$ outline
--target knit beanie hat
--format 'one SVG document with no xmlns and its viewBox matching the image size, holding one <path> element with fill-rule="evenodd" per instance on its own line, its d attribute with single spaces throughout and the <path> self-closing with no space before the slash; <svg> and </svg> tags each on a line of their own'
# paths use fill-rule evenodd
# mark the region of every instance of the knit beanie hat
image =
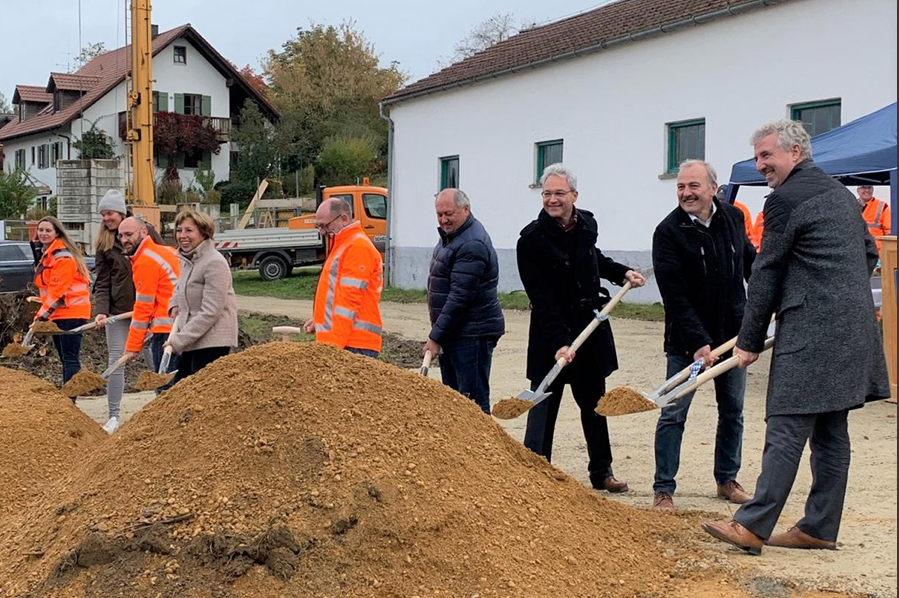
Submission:
<svg viewBox="0 0 899 598">
<path fill-rule="evenodd" d="M 104 195 L 98 205 L 98 212 L 107 211 L 112 211 L 117 212 L 123 215 L 127 214 L 126 204 L 122 193 L 116 189 L 109 189 Z"/>
</svg>

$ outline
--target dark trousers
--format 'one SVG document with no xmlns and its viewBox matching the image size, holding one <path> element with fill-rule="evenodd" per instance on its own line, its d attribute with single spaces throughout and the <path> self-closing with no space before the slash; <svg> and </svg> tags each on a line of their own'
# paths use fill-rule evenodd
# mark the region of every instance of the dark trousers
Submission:
<svg viewBox="0 0 899 598">
<path fill-rule="evenodd" d="M 168 339 L 169 333 L 152 333 L 149 345 L 153 361 L 154 371 L 158 372 L 161 364 L 164 351 L 164 344 Z M 178 370 L 180 362 L 180 355 L 173 353 L 170 359 L 169 365 L 165 373 L 171 373 Z M 174 379 L 167 384 L 159 388 L 154 392 L 158 395 L 172 387 L 174 383 Z"/>
<path fill-rule="evenodd" d="M 80 354 L 82 342 L 82 334 L 73 334 L 71 335 L 53 335 L 52 340 L 53 344 L 62 365 L 63 383 L 67 382 L 81 369 Z M 67 331 L 81 326 L 87 323 L 87 319 L 60 319 L 52 321 L 62 330 Z"/>
<path fill-rule="evenodd" d="M 441 374 L 443 383 L 472 400 L 486 414 L 490 414 L 490 374 L 492 363 L 492 356 L 497 343 L 494 339 L 464 337 L 454 339 L 443 346 L 440 356 L 440 362 Z"/>
<path fill-rule="evenodd" d="M 172 382 L 172 385 L 176 384 L 182 380 L 198 372 L 216 360 L 229 354 L 231 347 L 211 347 L 192 351 L 186 351 L 180 355 L 177 374 Z"/>
<path fill-rule="evenodd" d="M 606 418 L 595 413 L 598 401 L 605 392 L 605 380 L 601 379 L 587 382 L 571 383 L 574 398 L 580 410 L 582 426 L 586 442 L 589 461 L 588 470 L 591 482 L 594 487 L 600 487 L 604 479 L 613 475 L 612 466 L 612 455 L 608 427 Z M 550 386 L 551 396 L 529 410 L 524 444 L 527 448 L 551 462 L 555 426 L 561 402 L 564 385 L 557 383 Z M 532 391 L 539 386 L 539 382 L 532 382 Z"/>
<path fill-rule="evenodd" d="M 810 443 L 811 455 L 812 485 L 806 504 L 804 518 L 796 524 L 800 530 L 820 540 L 835 542 L 839 532 L 848 480 L 851 453 L 848 429 L 848 410 L 820 414 L 771 416 L 767 421 L 766 439 L 761 473 L 757 482 L 754 500 L 740 507 L 733 519 L 763 539 L 768 539 L 771 535 L 792 489 L 806 442 Z"/>
<path fill-rule="evenodd" d="M 736 479 L 741 466 L 742 441 L 744 425 L 743 412 L 746 381 L 746 369 L 735 368 L 714 379 L 718 416 L 714 464 L 714 478 L 719 485 Z M 688 414 L 694 395 L 690 393 L 662 410 L 657 425 L 655 439 L 655 456 L 656 468 L 654 486 L 654 492 L 664 492 L 673 495 L 676 489 L 675 478 L 679 470 L 682 439 Z M 693 362 L 688 356 L 668 355 L 667 377 L 672 377 Z"/>
</svg>

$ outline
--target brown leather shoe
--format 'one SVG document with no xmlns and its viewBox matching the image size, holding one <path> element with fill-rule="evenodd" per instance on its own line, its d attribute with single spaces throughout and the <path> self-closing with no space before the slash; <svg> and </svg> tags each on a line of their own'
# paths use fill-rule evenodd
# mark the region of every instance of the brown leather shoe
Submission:
<svg viewBox="0 0 899 598">
<path fill-rule="evenodd" d="M 625 482 L 617 480 L 614 476 L 608 476 L 602 480 L 601 489 L 605 490 L 611 493 L 626 493 L 629 489 L 628 484 Z"/>
<path fill-rule="evenodd" d="M 792 527 L 787 532 L 773 535 L 769 539 L 765 544 L 769 546 L 788 548 L 793 549 L 816 550 L 837 550 L 836 543 L 818 539 L 804 532 L 797 527 Z"/>
<path fill-rule="evenodd" d="M 747 493 L 739 483 L 735 480 L 732 480 L 718 486 L 717 491 L 717 497 L 725 499 L 735 504 L 744 504 L 752 500 L 753 497 Z"/>
<path fill-rule="evenodd" d="M 760 555 L 764 544 L 762 539 L 735 521 L 728 522 L 704 522 L 702 525 L 703 530 L 717 539 L 733 545 L 753 555 Z"/>
<path fill-rule="evenodd" d="M 654 497 L 653 508 L 654 510 L 671 512 L 675 511 L 675 508 L 672 496 L 666 492 L 656 492 Z"/>
</svg>

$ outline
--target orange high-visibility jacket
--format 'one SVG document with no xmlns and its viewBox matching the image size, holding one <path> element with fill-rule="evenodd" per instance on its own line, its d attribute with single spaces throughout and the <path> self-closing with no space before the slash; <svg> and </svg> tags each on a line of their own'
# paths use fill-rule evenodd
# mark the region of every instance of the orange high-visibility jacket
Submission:
<svg viewBox="0 0 899 598">
<path fill-rule="evenodd" d="M 90 290 L 89 281 L 79 272 L 77 262 L 60 239 L 56 239 L 46 250 L 36 268 L 35 284 L 39 290 L 42 304 L 37 317 L 47 317 L 51 320 L 72 319 L 90 319 L 91 315 Z"/>
<path fill-rule="evenodd" d="M 135 290 L 135 301 L 126 348 L 127 352 L 140 352 L 147 333 L 167 333 L 171 331 L 173 321 L 169 316 L 169 307 L 180 272 L 180 260 L 174 248 L 156 243 L 148 236 L 141 244 L 132 258 L 132 274 Z"/>
<path fill-rule="evenodd" d="M 864 206 L 862 214 L 865 221 L 867 223 L 870 234 L 874 237 L 878 251 L 881 250 L 882 243 L 877 237 L 891 235 L 891 212 L 889 206 L 883 201 L 873 198 Z"/>
<path fill-rule="evenodd" d="M 763 210 L 758 213 L 754 227 L 754 232 L 753 243 L 757 249 L 757 253 L 761 251 L 762 240 L 764 229 L 764 214 Z"/>
<path fill-rule="evenodd" d="M 744 219 L 744 224 L 747 236 L 753 244 L 755 244 L 754 237 L 755 233 L 750 210 L 746 205 L 735 200 L 733 205 L 739 209 L 743 213 Z"/>
<path fill-rule="evenodd" d="M 382 324 L 379 307 L 382 284 L 382 263 L 380 254 L 363 230 L 360 222 L 356 222 L 341 230 L 335 237 L 331 253 L 325 263 L 319 280 L 315 298 L 313 318 L 317 342 L 332 345 L 342 349 L 346 347 L 380 352 L 382 344 L 381 331 Z"/>
</svg>

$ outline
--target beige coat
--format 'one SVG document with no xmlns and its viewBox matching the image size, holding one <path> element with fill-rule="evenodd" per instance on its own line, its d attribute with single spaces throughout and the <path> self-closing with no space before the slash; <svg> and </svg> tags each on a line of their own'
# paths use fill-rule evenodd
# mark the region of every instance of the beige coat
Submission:
<svg viewBox="0 0 899 598">
<path fill-rule="evenodd" d="M 233 288 L 231 271 L 226 260 L 215 248 L 212 240 L 206 239 L 190 253 L 178 252 L 182 262 L 181 275 L 175 288 L 174 305 L 179 309 L 179 331 L 170 339 L 175 353 L 215 347 L 238 347 L 238 324 L 236 298 Z"/>
</svg>

